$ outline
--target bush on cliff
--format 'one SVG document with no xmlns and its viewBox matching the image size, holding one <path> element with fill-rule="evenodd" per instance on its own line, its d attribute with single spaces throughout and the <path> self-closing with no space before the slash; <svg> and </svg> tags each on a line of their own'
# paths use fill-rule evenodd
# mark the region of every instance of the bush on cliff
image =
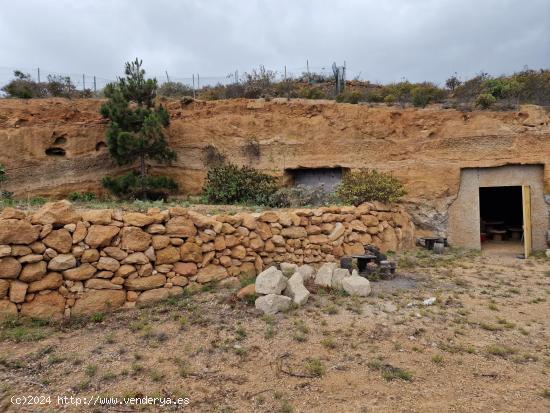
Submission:
<svg viewBox="0 0 550 413">
<path fill-rule="evenodd" d="M 398 200 L 407 193 L 402 183 L 390 174 L 373 170 L 363 169 L 358 171 L 345 174 L 343 179 L 336 192 L 337 197 L 343 202 L 355 205 L 358 205 L 364 202 L 375 201 L 386 202 L 394 202 Z"/>
<path fill-rule="evenodd" d="M 230 163 L 223 163 L 212 167 L 209 169 L 203 190 L 203 196 L 207 202 L 217 204 L 239 204 L 270 205 L 272 195 L 277 191 L 278 186 L 275 178 L 247 166 L 239 167 Z"/>
<path fill-rule="evenodd" d="M 109 152 L 119 165 L 138 165 L 138 170 L 120 177 L 114 178 L 108 177 L 103 180 L 104 186 L 118 196 L 128 198 L 153 199 L 166 198 L 168 193 L 177 189 L 177 184 L 169 177 L 149 177 L 147 161 L 151 160 L 161 163 L 169 163 L 176 158 L 176 154 L 169 146 L 165 136 L 165 129 L 169 124 L 169 112 L 161 105 L 156 105 L 155 100 L 158 86 L 156 79 L 145 79 L 145 72 L 142 68 L 142 61 L 137 59 L 132 62 L 127 62 L 125 68 L 125 77 L 107 85 L 104 92 L 109 101 L 101 106 L 101 114 L 112 121 L 107 132 Z"/>
</svg>

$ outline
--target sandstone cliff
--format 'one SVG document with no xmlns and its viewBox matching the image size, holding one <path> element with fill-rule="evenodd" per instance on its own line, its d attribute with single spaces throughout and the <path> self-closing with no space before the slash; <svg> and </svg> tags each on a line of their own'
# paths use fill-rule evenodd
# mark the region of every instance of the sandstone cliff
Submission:
<svg viewBox="0 0 550 413">
<path fill-rule="evenodd" d="M 464 113 L 451 109 L 444 110 L 438 107 L 419 109 L 398 109 L 394 107 L 339 104 L 324 101 L 278 100 L 268 102 L 242 100 L 198 102 L 185 106 L 178 101 L 166 102 L 172 117 L 169 133 L 170 142 L 178 154 L 178 160 L 171 166 L 158 168 L 177 179 L 185 193 L 199 193 L 206 170 L 203 160 L 203 147 L 213 144 L 233 162 L 252 166 L 281 176 L 287 168 L 340 166 L 351 168 L 367 167 L 390 171 L 404 182 L 409 193 L 410 210 L 418 222 L 435 228 L 446 224 L 448 206 L 455 198 L 459 188 L 461 168 L 497 166 L 509 164 L 546 164 L 550 158 L 550 114 L 545 109 L 533 106 L 523 106 L 519 111 L 503 112 L 484 111 Z M 101 191 L 100 177 L 122 171 L 110 160 L 105 143 L 106 123 L 98 113 L 101 100 L 5 100 L 0 100 L 0 161 L 6 165 L 11 178 L 8 188 L 20 197 L 39 195 L 60 197 L 72 191 Z M 259 143 L 260 157 L 250 157 L 244 149 L 253 139 Z M 550 193 L 550 169 L 545 167 L 544 178 L 545 193 Z"/>
</svg>

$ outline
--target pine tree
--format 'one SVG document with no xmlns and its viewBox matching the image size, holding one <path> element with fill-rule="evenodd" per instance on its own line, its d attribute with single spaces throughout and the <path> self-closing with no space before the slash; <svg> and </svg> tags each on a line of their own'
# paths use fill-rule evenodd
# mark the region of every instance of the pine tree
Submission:
<svg viewBox="0 0 550 413">
<path fill-rule="evenodd" d="M 161 105 L 156 105 L 156 94 L 158 86 L 156 79 L 146 79 L 141 60 L 132 61 L 125 64 L 125 77 L 119 78 L 117 82 L 108 84 L 104 92 L 109 101 L 101 106 L 101 114 L 111 121 L 107 134 L 109 151 L 111 155 L 119 165 L 138 165 L 138 169 L 120 177 L 116 178 L 107 177 L 103 179 L 103 185 L 117 195 L 125 197 L 157 199 L 166 198 L 168 192 L 177 189 L 177 185 L 171 178 L 160 176 L 152 176 L 148 175 L 147 160 L 152 160 L 162 163 L 168 163 L 176 159 L 176 154 L 169 146 L 165 136 L 165 129 L 169 124 L 169 112 Z"/>
</svg>

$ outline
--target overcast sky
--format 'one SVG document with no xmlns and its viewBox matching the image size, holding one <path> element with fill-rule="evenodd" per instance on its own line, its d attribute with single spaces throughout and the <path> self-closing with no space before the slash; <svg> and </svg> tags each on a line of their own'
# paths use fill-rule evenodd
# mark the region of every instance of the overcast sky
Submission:
<svg viewBox="0 0 550 413">
<path fill-rule="evenodd" d="M 201 77 L 225 75 L 236 70 L 243 72 L 262 64 L 282 73 L 285 65 L 290 73 L 297 74 L 305 69 L 307 58 L 311 67 L 330 67 L 333 61 L 347 64 L 349 77 L 357 76 L 374 81 L 390 82 L 406 78 L 412 81 L 432 80 L 440 83 L 455 71 L 463 78 L 484 71 L 494 74 L 510 73 L 524 68 L 550 68 L 550 0 L 277 0 L 0 0 L 0 82 L 12 69 L 21 67 L 30 71 L 39 66 L 46 72 L 81 73 L 112 79 L 121 73 L 124 62 L 137 56 L 143 59 L 146 70 L 152 75 L 164 76 L 165 69 L 174 78 L 184 78 L 199 72 Z"/>
</svg>

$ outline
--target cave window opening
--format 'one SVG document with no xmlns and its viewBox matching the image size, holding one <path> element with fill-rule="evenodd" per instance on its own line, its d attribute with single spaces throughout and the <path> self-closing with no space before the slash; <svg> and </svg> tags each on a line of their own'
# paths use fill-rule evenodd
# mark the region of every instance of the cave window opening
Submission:
<svg viewBox="0 0 550 413">
<path fill-rule="evenodd" d="M 51 148 L 47 148 L 45 152 L 47 156 L 52 156 L 63 157 L 67 154 L 66 153 L 65 149 L 57 147 L 49 147 Z"/>
</svg>

